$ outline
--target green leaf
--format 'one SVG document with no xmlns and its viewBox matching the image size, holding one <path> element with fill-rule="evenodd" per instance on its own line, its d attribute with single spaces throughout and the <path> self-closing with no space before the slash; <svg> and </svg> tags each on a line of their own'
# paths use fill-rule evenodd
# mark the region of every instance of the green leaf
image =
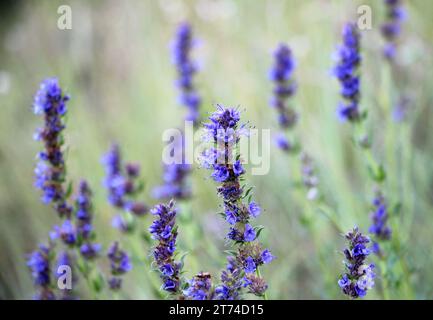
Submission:
<svg viewBox="0 0 433 320">
<path fill-rule="evenodd" d="M 253 189 L 253 187 L 249 187 L 242 198 L 244 199 L 244 198 L 248 197 L 248 196 L 251 192 Z"/>
<path fill-rule="evenodd" d="M 152 242 L 151 236 L 149 232 L 144 231 L 141 233 L 141 237 L 144 242 L 148 244 L 151 244 Z"/>
<path fill-rule="evenodd" d="M 145 184 L 144 180 L 142 180 L 140 179 L 137 184 L 135 189 L 135 193 L 140 193 L 144 190 Z"/>
<path fill-rule="evenodd" d="M 379 182 L 383 182 L 386 178 L 386 173 L 383 165 L 381 164 L 380 164 L 377 171 L 376 176 L 376 181 Z"/>
<path fill-rule="evenodd" d="M 401 212 L 402 207 L 402 203 L 401 202 L 397 202 L 392 208 L 391 213 L 394 215 L 399 215 Z"/>
<path fill-rule="evenodd" d="M 102 275 L 100 274 L 98 274 L 98 276 L 96 278 L 92 279 L 92 286 L 94 291 L 98 293 L 102 291 L 104 284 L 104 279 Z"/>
<path fill-rule="evenodd" d="M 383 165 L 379 165 L 377 168 L 371 167 L 373 166 L 368 166 L 368 171 L 371 178 L 372 179 L 376 182 L 381 183 L 386 179 L 386 173 L 384 168 Z"/>
<path fill-rule="evenodd" d="M 186 253 L 183 253 L 179 260 L 181 265 L 180 269 L 182 270 L 184 266 L 184 261 L 185 259 L 188 254 L 188 252 L 184 252 Z"/>
<path fill-rule="evenodd" d="M 73 183 L 74 182 L 70 181 L 69 182 L 66 189 L 65 196 L 67 198 L 68 198 L 72 195 L 73 189 Z"/>
<path fill-rule="evenodd" d="M 227 256 L 228 255 L 234 256 L 238 253 L 237 252 L 236 250 L 224 250 L 224 254 L 225 252 Z"/>
<path fill-rule="evenodd" d="M 264 228 L 264 226 L 257 226 L 253 228 L 256 230 L 256 238 L 254 239 L 257 239 L 260 235 Z"/>
<path fill-rule="evenodd" d="M 226 217 L 225 213 L 223 212 L 218 212 L 216 213 L 225 219 Z"/>
<path fill-rule="evenodd" d="M 250 194 L 248 197 L 247 201 L 249 202 L 247 203 L 251 203 L 252 197 L 254 195 Z"/>
</svg>

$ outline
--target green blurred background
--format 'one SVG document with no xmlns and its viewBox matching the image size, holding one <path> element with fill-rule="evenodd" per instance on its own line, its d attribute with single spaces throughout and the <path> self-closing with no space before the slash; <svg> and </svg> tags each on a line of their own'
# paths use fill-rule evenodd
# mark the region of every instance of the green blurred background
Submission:
<svg viewBox="0 0 433 320">
<path fill-rule="evenodd" d="M 31 111 L 32 97 L 42 79 L 48 76 L 58 76 L 62 86 L 71 96 L 65 139 L 68 147 L 68 178 L 76 183 L 83 177 L 89 180 L 95 195 L 97 238 L 106 247 L 113 239 L 120 239 L 128 249 L 127 240 L 111 227 L 111 219 L 115 212 L 106 202 L 101 182 L 104 174 L 99 159 L 113 141 L 120 143 L 125 159 L 141 163 L 146 186 L 142 196 L 151 206 L 157 203 L 150 196 L 152 188 L 161 182 L 161 134 L 165 129 L 180 126 L 185 111 L 178 105 L 173 84 L 176 74 L 171 62 L 169 45 L 178 22 L 188 20 L 200 42 L 193 52 L 201 67 L 196 79 L 198 90 L 203 98 L 202 115 L 212 111 L 216 103 L 244 108 L 243 118 L 258 128 L 276 128 L 276 114 L 268 105 L 272 87 L 267 75 L 272 62 L 272 51 L 282 41 L 291 46 L 297 61 L 295 76 L 300 88 L 292 103 L 301 115 L 295 131 L 303 148 L 313 156 L 320 179 L 320 187 L 342 229 L 347 230 L 356 225 L 366 232 L 369 225 L 369 202 L 374 195 L 361 155 L 352 145 L 350 125 L 338 123 L 335 111 L 339 98 L 338 82 L 331 77 L 332 55 L 340 38 L 340 28 L 345 21 L 356 19 L 358 5 L 367 4 L 372 7 L 373 29 L 362 32 L 364 62 L 362 66 L 362 108 L 369 111 L 368 127 L 374 141 L 374 154 L 388 169 L 386 193 L 393 203 L 402 202 L 400 213 L 391 219 L 402 247 L 396 259 L 405 261 L 412 289 L 392 292 L 394 298 L 432 298 L 433 191 L 433 150 L 431 105 L 433 96 L 432 68 L 433 2 L 425 0 L 405 1 L 408 14 L 399 51 L 400 76 L 398 86 L 381 55 L 383 43 L 378 29 L 385 15 L 382 1 L 297 0 L 283 1 L 212 0 L 181 1 L 175 0 L 63 1 L 1 1 L 0 9 L 0 298 L 19 299 L 32 298 L 34 288 L 24 258 L 42 241 L 46 241 L 49 230 L 58 220 L 53 210 L 40 203 L 38 191 L 33 188 L 33 172 L 36 154 L 42 145 L 32 139 L 33 132 L 42 122 Z M 299 175 L 299 157 L 285 155 L 272 147 L 270 173 L 263 176 L 248 176 L 248 181 L 255 186 L 255 198 L 265 210 L 258 222 L 265 225 L 263 241 L 279 259 L 262 269 L 269 284 L 269 297 L 276 299 L 343 299 L 336 282 L 343 268 L 341 251 L 345 240 L 315 205 L 308 202 L 296 186 Z M 189 252 L 186 261 L 187 276 L 202 270 L 215 274 L 225 265 L 224 246 L 225 223 L 217 213 L 221 201 L 216 196 L 214 182 L 207 178 L 208 172 L 198 168 L 193 173 L 192 219 L 180 219 L 180 246 Z M 149 267 L 139 264 L 125 278 L 124 298 L 143 299 L 156 297 L 149 286 Z M 408 121 L 396 124 L 391 118 L 392 105 L 401 91 L 411 96 Z M 72 7 L 72 30 L 58 30 L 57 7 L 66 3 Z M 151 222 L 149 215 L 140 222 L 144 230 Z M 84 283 L 78 282 L 83 298 L 88 297 Z M 107 270 L 107 262 L 103 256 L 98 263 L 103 270 Z M 381 298 L 378 290 L 372 290 L 368 298 Z"/>
</svg>

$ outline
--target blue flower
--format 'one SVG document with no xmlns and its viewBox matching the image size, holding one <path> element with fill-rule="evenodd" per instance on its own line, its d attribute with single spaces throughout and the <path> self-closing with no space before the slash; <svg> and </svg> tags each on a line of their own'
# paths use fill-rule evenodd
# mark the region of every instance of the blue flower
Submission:
<svg viewBox="0 0 433 320">
<path fill-rule="evenodd" d="M 355 245 L 352 250 L 352 256 L 356 258 L 357 257 L 362 256 L 366 256 L 370 253 L 368 249 L 367 249 L 363 243 L 359 243 Z"/>
<path fill-rule="evenodd" d="M 164 290 L 169 292 L 173 292 L 177 290 L 177 283 L 171 279 L 169 278 L 165 280 L 163 284 L 163 288 Z"/>
<path fill-rule="evenodd" d="M 109 287 L 111 290 L 116 291 L 121 289 L 122 285 L 122 278 L 118 277 L 111 277 L 108 281 Z"/>
<path fill-rule="evenodd" d="M 149 232 L 152 234 L 152 238 L 159 241 L 153 249 L 153 255 L 155 263 L 158 267 L 163 284 L 162 289 L 171 293 L 178 293 L 180 286 L 180 282 L 179 278 L 181 269 L 181 263 L 174 260 L 174 257 L 176 248 L 177 228 L 175 224 L 176 216 L 177 213 L 175 207 L 174 201 L 171 201 L 167 204 L 158 204 L 150 211 L 156 218 L 156 219 L 149 228 Z"/>
<path fill-rule="evenodd" d="M 351 282 L 348 277 L 347 274 L 344 274 L 338 281 L 338 283 L 340 287 L 340 288 L 344 289 L 345 288 L 351 284 Z"/>
<path fill-rule="evenodd" d="M 391 228 L 387 225 L 388 219 L 388 209 L 386 204 L 385 199 L 380 191 L 378 191 L 373 201 L 373 211 L 371 214 L 372 225 L 370 226 L 369 231 L 372 234 L 379 240 L 389 240 L 391 236 Z"/>
<path fill-rule="evenodd" d="M 244 195 L 244 189 L 241 185 L 245 171 L 240 159 L 242 155 L 234 155 L 241 136 L 245 134 L 245 125 L 239 124 L 240 114 L 238 110 L 217 105 L 217 109 L 209 118 L 209 122 L 204 124 L 205 132 L 205 140 L 213 144 L 202 153 L 204 167 L 213 170 L 211 177 L 220 184 L 217 190 L 223 201 L 226 221 L 231 225 L 227 237 L 237 245 L 239 250 L 234 257 L 228 257 L 229 262 L 226 269 L 221 272 L 221 284 L 215 287 L 215 294 L 217 299 L 231 300 L 240 298 L 240 292 L 243 286 L 245 272 L 249 273 L 254 272 L 261 264 L 270 262 L 273 258 L 269 251 L 263 252 L 258 242 L 256 232 L 250 223 L 251 218 L 257 217 L 261 211 L 261 207 L 254 202 L 244 203 L 244 199 L 251 190 L 251 187 Z M 261 296 L 268 287 L 262 278 L 255 278 L 250 287 L 250 292 Z M 276 77 L 284 77 L 284 74 L 277 74 Z"/>
<path fill-rule="evenodd" d="M 369 238 L 360 233 L 356 227 L 352 231 L 346 234 L 346 238 L 349 242 L 349 247 L 343 251 L 346 258 L 345 264 L 347 272 L 342 274 L 338 281 L 338 284 L 342 290 L 343 293 L 353 298 L 364 297 L 369 289 L 371 289 L 374 285 L 375 274 L 373 270 L 375 265 L 371 264 L 367 264 L 365 261 L 371 251 L 365 246 L 370 242 Z"/>
<path fill-rule="evenodd" d="M 227 167 L 222 165 L 217 165 L 214 167 L 214 171 L 211 176 L 213 177 L 215 181 L 219 182 L 223 182 L 227 180 L 229 178 L 230 174 L 230 173 Z"/>
<path fill-rule="evenodd" d="M 167 239 L 171 237 L 171 226 L 167 225 L 168 226 L 165 226 L 163 230 L 160 234 L 160 239 Z"/>
<path fill-rule="evenodd" d="M 228 238 L 232 240 L 237 242 L 241 242 L 246 241 L 243 234 L 236 228 L 235 227 L 231 227 L 228 234 L 227 235 Z"/>
<path fill-rule="evenodd" d="M 285 135 L 281 133 L 275 136 L 274 141 L 277 146 L 278 147 L 284 151 L 289 151 L 292 147 L 292 146 L 288 139 Z"/>
<path fill-rule="evenodd" d="M 161 267 L 161 272 L 164 276 L 168 276 L 169 277 L 173 275 L 174 273 L 174 269 L 171 264 L 166 264 Z"/>
<path fill-rule="evenodd" d="M 386 21 L 382 24 L 381 28 L 381 32 L 386 42 L 385 46 L 383 51 L 385 58 L 391 61 L 395 58 L 398 39 L 401 32 L 402 23 L 406 16 L 406 12 L 403 7 L 401 0 L 385 0 L 386 10 Z"/>
<path fill-rule="evenodd" d="M 54 294 L 51 289 L 51 275 L 50 262 L 51 248 L 41 245 L 38 250 L 35 251 L 30 254 L 27 261 L 27 265 L 30 269 L 33 281 L 38 290 L 37 294 L 35 298 L 42 300 L 51 300 L 55 298 Z"/>
<path fill-rule="evenodd" d="M 64 95 L 59 85 L 57 78 L 49 78 L 42 81 L 39 89 L 35 95 L 33 105 L 33 109 L 35 114 L 44 116 L 44 127 L 37 129 L 35 135 L 36 139 L 42 141 L 45 147 L 45 151 L 38 153 L 38 161 L 35 171 L 35 186 L 42 191 L 41 199 L 44 204 L 48 204 L 52 203 L 60 217 L 70 217 L 73 209 L 67 204 L 66 193 L 64 189 L 65 176 L 66 172 L 63 154 L 63 139 L 62 132 L 65 127 L 64 121 L 64 117 L 67 111 L 66 103 L 69 99 L 68 95 Z"/>
<path fill-rule="evenodd" d="M 264 263 L 266 264 L 271 262 L 271 261 L 275 259 L 275 258 L 268 249 L 265 249 L 261 254 L 261 258 L 263 262 Z"/>
<path fill-rule="evenodd" d="M 263 296 L 268 287 L 267 283 L 263 280 L 265 279 L 259 277 L 252 273 L 248 273 L 244 278 L 244 287 L 248 287 L 250 293 L 252 293 L 258 296 Z"/>
<path fill-rule="evenodd" d="M 101 250 L 101 245 L 97 243 L 85 243 L 81 245 L 80 250 L 81 255 L 86 259 L 92 259 L 98 256 L 98 255 Z"/>
<path fill-rule="evenodd" d="M 251 225 L 247 224 L 245 226 L 244 236 L 244 240 L 248 242 L 254 241 L 256 237 L 256 233 L 254 229 Z"/>
<path fill-rule="evenodd" d="M 92 224 L 93 215 L 92 192 L 86 180 L 82 180 L 79 184 L 78 194 L 77 194 L 75 199 L 76 211 L 76 216 L 77 220 L 76 224 L 77 230 L 77 235 L 81 237 L 81 239 L 84 243 L 80 247 L 80 251 L 82 256 L 86 259 L 91 259 L 95 258 L 98 254 L 101 248 L 100 244 L 93 243 L 94 237 L 95 237 Z"/>
<path fill-rule="evenodd" d="M 126 273 L 132 269 L 132 265 L 131 265 L 129 257 L 125 251 L 120 249 L 120 245 L 116 240 L 110 247 L 108 251 L 107 255 L 110 261 L 112 274 L 113 274 L 117 275 Z"/>
<path fill-rule="evenodd" d="M 228 210 L 225 212 L 226 216 L 226 220 L 229 224 L 233 225 L 237 223 L 235 222 L 238 222 L 238 217 L 237 217 L 235 212 L 230 210 Z"/>
<path fill-rule="evenodd" d="M 173 150 L 175 156 L 183 161 L 180 163 L 164 164 L 163 169 L 163 184 L 153 189 L 153 196 L 157 199 L 161 199 L 168 200 L 173 199 L 178 200 L 191 198 L 191 189 L 188 184 L 188 176 L 191 172 L 192 166 L 183 162 L 185 158 L 185 144 L 184 137 L 182 134 L 182 137 L 174 141 Z"/>
<path fill-rule="evenodd" d="M 227 256 L 228 262 L 225 270 L 222 271 L 221 276 L 221 284 L 215 288 L 216 299 L 223 300 L 239 300 L 240 296 L 240 292 L 243 286 L 243 282 L 241 268 L 236 260 L 236 258 L 232 256 Z"/>
<path fill-rule="evenodd" d="M 338 109 L 339 118 L 344 121 L 358 121 L 360 118 L 358 107 L 360 95 L 360 81 L 357 70 L 361 60 L 360 53 L 360 36 L 356 25 L 352 23 L 347 23 L 343 28 L 342 35 L 343 39 L 342 43 L 337 52 L 338 59 L 337 64 L 334 69 L 334 74 L 340 82 L 341 86 L 341 94 L 345 101 L 341 103 Z"/>
<path fill-rule="evenodd" d="M 288 46 L 284 44 L 280 44 L 276 50 L 274 55 L 275 57 L 275 61 L 270 72 L 270 79 L 275 82 L 275 86 L 273 92 L 274 95 L 271 100 L 271 106 L 277 110 L 278 114 L 278 122 L 282 130 L 286 130 L 294 126 L 298 117 L 296 112 L 291 108 L 289 108 L 288 103 L 289 98 L 295 94 L 296 90 L 296 84 L 292 77 L 295 64 L 293 57 L 292 52 Z M 276 143 L 278 147 L 285 151 L 289 151 L 291 148 L 288 140 L 282 133 L 277 136 Z"/>
<path fill-rule="evenodd" d="M 259 216 L 261 212 L 261 209 L 259 205 L 254 202 L 250 202 L 248 206 L 250 215 L 255 218 Z"/>
<path fill-rule="evenodd" d="M 144 203 L 131 199 L 136 196 L 140 189 L 137 180 L 139 178 L 140 168 L 138 164 L 133 164 L 129 163 L 123 165 L 120 152 L 120 148 L 117 144 L 113 144 L 108 152 L 103 156 L 102 161 L 105 167 L 106 174 L 103 185 L 107 189 L 108 193 L 107 199 L 110 204 L 116 208 L 131 213 L 136 216 L 141 216 L 149 210 Z"/>
<path fill-rule="evenodd" d="M 211 280 L 211 276 L 207 273 L 199 273 L 192 278 L 189 282 L 189 287 L 183 291 L 185 298 L 193 300 L 209 300 L 212 298 L 211 293 L 212 284 Z"/>
<path fill-rule="evenodd" d="M 256 271 L 256 265 L 253 258 L 249 256 L 245 261 L 245 266 L 244 268 L 246 273 L 252 273 Z"/>
<path fill-rule="evenodd" d="M 179 88 L 179 102 L 188 109 L 188 114 L 185 119 L 192 121 L 197 125 L 199 118 L 199 108 L 201 103 L 201 99 L 196 90 L 193 84 L 193 77 L 197 70 L 195 63 L 190 59 L 191 51 L 195 43 L 193 39 L 191 26 L 187 23 L 183 23 L 178 27 L 176 35 L 172 45 L 173 59 L 177 69 L 178 74 L 177 85 Z"/>
<path fill-rule="evenodd" d="M 238 245 L 239 251 L 233 259 L 229 259 L 229 264 L 221 275 L 221 284 L 216 287 L 215 294 L 218 299 L 239 299 L 242 286 L 244 272 L 252 272 L 263 263 L 261 255 L 262 250 L 256 240 L 257 236 L 255 229 L 250 225 L 250 220 L 260 215 L 261 209 L 255 202 L 244 203 L 244 199 L 251 190 L 250 188 L 244 195 L 244 188 L 242 182 L 245 171 L 240 159 L 242 155 L 235 155 L 234 152 L 237 148 L 241 136 L 246 134 L 244 125 L 239 123 L 240 119 L 240 114 L 238 110 L 217 105 L 217 109 L 209 118 L 209 122 L 204 124 L 205 132 L 204 136 L 206 141 L 213 144 L 202 153 L 203 166 L 208 169 L 212 169 L 211 177 L 220 184 L 217 189 L 218 194 L 222 197 L 226 221 L 231 225 L 227 237 Z M 257 286 L 249 291 L 260 296 L 266 290 L 267 286 L 262 278 L 254 281 Z M 284 78 L 287 74 L 283 72 L 272 75 L 277 78 Z M 272 260 L 271 255 L 266 252 L 264 258 L 268 263 Z"/>
<path fill-rule="evenodd" d="M 58 226 L 54 226 L 53 231 L 50 233 L 51 239 L 55 240 L 56 239 L 60 238 L 65 244 L 69 245 L 73 245 L 76 243 L 77 237 L 77 232 L 75 227 L 71 221 L 72 220 L 66 219 L 60 227 Z"/>
<path fill-rule="evenodd" d="M 235 176 L 239 176 L 245 172 L 245 171 L 240 161 L 241 160 L 237 160 L 233 165 L 233 171 L 235 175 Z"/>
<path fill-rule="evenodd" d="M 120 249 L 120 244 L 116 241 L 110 246 L 107 255 L 110 262 L 111 276 L 109 280 L 110 289 L 117 290 L 121 288 L 122 281 L 120 276 L 128 272 L 132 269 L 132 265 L 130 259 L 128 255 L 124 250 Z"/>
</svg>

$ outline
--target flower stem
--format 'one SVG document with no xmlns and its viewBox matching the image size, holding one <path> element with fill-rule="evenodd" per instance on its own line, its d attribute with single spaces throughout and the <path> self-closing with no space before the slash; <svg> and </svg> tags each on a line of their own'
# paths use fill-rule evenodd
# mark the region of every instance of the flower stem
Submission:
<svg viewBox="0 0 433 320">
<path fill-rule="evenodd" d="M 260 269 L 261 268 L 257 267 L 256 270 L 257 277 L 262 278 L 261 275 Z M 263 300 L 268 300 L 267 291 L 265 291 L 263 295 Z"/>
</svg>

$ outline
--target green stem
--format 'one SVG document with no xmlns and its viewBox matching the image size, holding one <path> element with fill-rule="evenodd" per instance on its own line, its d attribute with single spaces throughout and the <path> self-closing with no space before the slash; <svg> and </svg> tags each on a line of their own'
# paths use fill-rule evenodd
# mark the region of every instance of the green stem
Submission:
<svg viewBox="0 0 433 320">
<path fill-rule="evenodd" d="M 258 266 L 256 269 L 256 273 L 258 278 L 262 278 L 261 275 L 260 269 Z M 265 291 L 263 295 L 263 300 L 268 300 L 267 291 Z"/>
<path fill-rule="evenodd" d="M 384 260 L 384 258 L 381 258 L 379 262 L 381 272 L 382 276 L 382 292 L 383 298 L 384 300 L 388 300 L 390 299 L 389 292 L 389 285 L 387 277 L 387 270 L 386 263 Z"/>
<path fill-rule="evenodd" d="M 129 247 L 131 249 L 131 253 L 132 259 L 150 268 L 151 266 L 151 262 L 149 258 L 145 255 L 142 254 L 140 246 L 137 246 L 137 242 L 132 240 L 131 237 L 133 235 L 128 235 L 126 236 Z M 151 291 L 159 297 L 163 297 L 163 296 L 159 289 L 160 287 L 159 283 L 151 273 L 146 270 L 145 269 L 144 275 L 147 282 L 151 284 Z M 142 250 L 145 251 L 149 249 L 146 247 Z"/>
</svg>

